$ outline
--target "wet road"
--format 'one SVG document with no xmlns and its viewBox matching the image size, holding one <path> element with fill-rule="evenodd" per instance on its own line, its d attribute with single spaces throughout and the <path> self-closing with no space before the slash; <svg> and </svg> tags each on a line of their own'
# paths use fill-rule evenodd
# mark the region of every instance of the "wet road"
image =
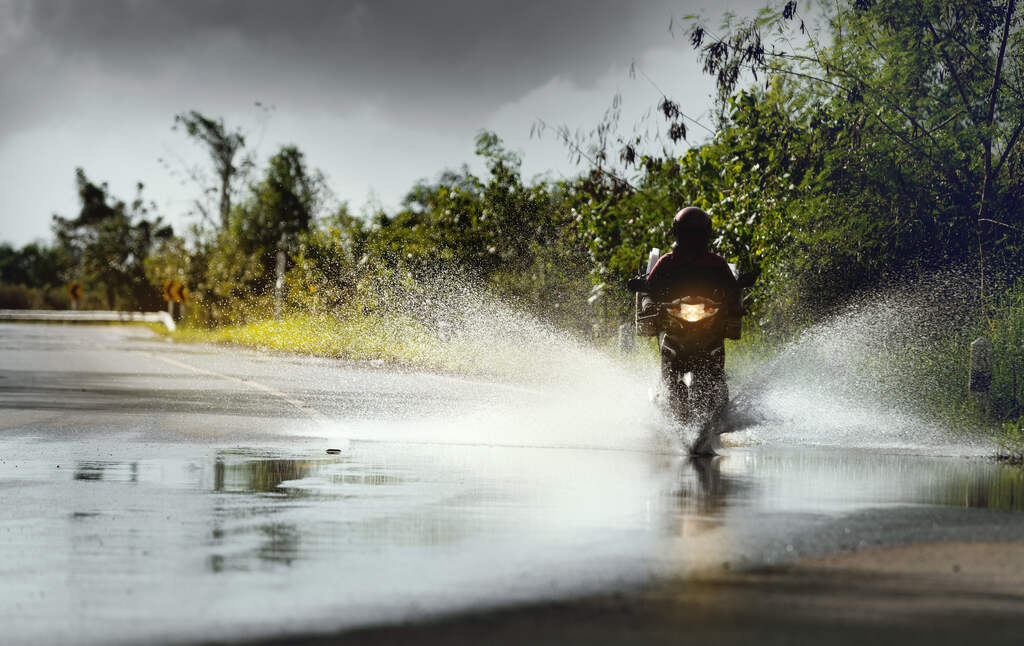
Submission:
<svg viewBox="0 0 1024 646">
<path fill-rule="evenodd" d="M 719 458 L 693 462 L 681 456 L 643 400 L 644 382 L 618 368 L 588 365 L 587 380 L 560 375 L 558 386 L 486 382 L 252 351 L 169 344 L 142 328 L 0 325 L 0 617 L 5 643 L 98 643 L 245 639 L 332 630 L 589 593 L 713 569 L 754 567 L 840 551 L 924 541 L 1019 540 L 1024 533 L 1024 477 L 1020 470 L 990 462 L 951 441 L 904 441 L 884 433 L 845 445 L 849 433 L 822 434 L 818 442 L 805 421 L 774 422 L 735 436 Z"/>
</svg>

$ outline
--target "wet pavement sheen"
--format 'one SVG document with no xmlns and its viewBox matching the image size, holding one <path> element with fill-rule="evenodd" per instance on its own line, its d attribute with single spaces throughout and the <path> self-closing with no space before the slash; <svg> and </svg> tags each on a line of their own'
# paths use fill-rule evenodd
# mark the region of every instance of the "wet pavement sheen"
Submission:
<svg viewBox="0 0 1024 646">
<path fill-rule="evenodd" d="M 520 441 L 496 420 L 492 436 L 472 427 L 483 409 L 500 409 L 506 419 L 532 393 L 414 374 L 393 375 L 316 359 L 267 372 L 268 355 L 213 351 L 178 360 L 206 360 L 204 370 L 256 379 L 317 404 L 327 419 L 310 420 L 238 383 L 158 366 L 143 353 L 171 351 L 142 333 L 112 328 L 0 327 L 0 568 L 0 617 L 5 643 L 96 643 L 236 639 L 341 628 L 427 616 L 433 613 L 563 597 L 715 568 L 753 567 L 843 549 L 971 536 L 1007 541 L 1023 534 L 1024 471 L 976 457 L 941 455 L 916 447 L 875 449 L 752 443 L 753 432 L 711 459 L 692 461 L 654 438 L 650 428 L 584 442 L 532 424 Z M 374 388 L 385 388 L 403 414 L 388 431 L 380 411 L 365 404 Z M 334 384 L 361 395 L 325 403 Z M 91 363 L 88 355 L 106 344 L 103 359 Z M 456 433 L 440 419 L 461 419 Z"/>
</svg>

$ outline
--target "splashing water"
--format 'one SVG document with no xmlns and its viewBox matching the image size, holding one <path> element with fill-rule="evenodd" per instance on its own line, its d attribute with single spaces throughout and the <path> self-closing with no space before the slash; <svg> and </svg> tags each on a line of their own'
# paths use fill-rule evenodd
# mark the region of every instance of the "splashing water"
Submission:
<svg viewBox="0 0 1024 646">
<path fill-rule="evenodd" d="M 500 384 L 490 387 L 490 394 L 417 421 L 409 435 L 440 441 L 522 446 L 589 447 L 643 450 L 662 440 L 663 422 L 649 403 L 647 392 L 655 372 L 628 364 L 564 330 L 555 327 L 493 295 L 457 280 L 439 279 L 414 294 L 404 296 L 399 304 L 389 303 L 388 308 L 420 313 L 419 319 L 430 329 L 432 341 L 422 350 L 427 363 L 442 366 L 457 374 L 484 375 L 491 383 L 496 376 Z M 468 379 L 450 378 L 452 382 L 474 383 Z"/>
<path fill-rule="evenodd" d="M 811 327 L 769 359 L 749 370 L 750 376 L 734 393 L 737 406 L 755 423 L 730 440 L 742 442 L 780 442 L 882 449 L 904 449 L 957 455 L 990 453 L 991 445 L 982 438 L 967 438 L 951 429 L 934 408 L 935 398 L 948 397 L 951 370 L 967 372 L 967 367 L 942 350 L 967 319 L 964 279 L 946 274 L 856 300 L 839 313 Z M 937 356 L 946 364 L 922 369 L 922 362 Z"/>
<path fill-rule="evenodd" d="M 417 420 L 414 434 L 432 441 L 485 443 L 521 446 L 595 447 L 641 450 L 686 450 L 696 429 L 677 429 L 651 404 L 647 391 L 658 382 L 656 360 L 628 363 L 563 330 L 546 323 L 499 298 L 457 280 L 440 280 L 388 307 L 424 314 L 434 340 L 425 348 L 431 362 L 462 374 L 485 374 L 502 382 L 490 395 Z M 923 382 L 928 375 L 911 373 L 916 350 L 949 338 L 948 329 L 963 319 L 963 283 L 947 276 L 858 300 L 830 318 L 811 327 L 772 356 L 747 367 L 746 375 L 732 378 L 731 421 L 741 428 L 728 436 L 727 444 L 778 443 L 909 450 L 959 455 L 988 453 L 988 444 L 966 440 L 915 401 L 915 391 L 940 388 Z M 965 366 L 951 365 L 948 370 L 966 370 Z M 473 383 L 464 379 L 450 378 L 452 382 Z M 912 378 L 916 388 L 905 388 Z"/>
</svg>

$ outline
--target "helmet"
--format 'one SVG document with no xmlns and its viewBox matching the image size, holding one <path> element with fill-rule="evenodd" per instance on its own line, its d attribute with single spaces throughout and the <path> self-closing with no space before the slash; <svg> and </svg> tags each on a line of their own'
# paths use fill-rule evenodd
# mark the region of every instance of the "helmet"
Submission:
<svg viewBox="0 0 1024 646">
<path fill-rule="evenodd" d="M 712 224 L 710 216 L 698 207 L 688 206 L 679 211 L 675 216 L 672 226 L 672 231 L 678 247 L 694 252 L 706 250 L 712 236 Z"/>
</svg>

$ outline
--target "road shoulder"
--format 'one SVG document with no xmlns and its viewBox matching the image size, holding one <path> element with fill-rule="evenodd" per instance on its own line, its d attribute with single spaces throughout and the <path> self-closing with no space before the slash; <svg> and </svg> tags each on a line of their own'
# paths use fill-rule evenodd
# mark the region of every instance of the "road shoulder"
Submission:
<svg viewBox="0 0 1024 646">
<path fill-rule="evenodd" d="M 848 552 L 748 572 L 710 571 L 693 578 L 659 582 L 610 594 L 451 616 L 431 621 L 361 629 L 338 634 L 297 637 L 265 641 L 260 644 L 523 644 L 674 644 L 685 643 L 718 644 L 753 643 L 760 645 L 803 643 L 826 644 L 900 643 L 961 644 L 968 642 L 992 644 L 1018 644 L 1024 624 L 1024 543 L 979 543 L 955 542 L 918 544 Z"/>
</svg>

